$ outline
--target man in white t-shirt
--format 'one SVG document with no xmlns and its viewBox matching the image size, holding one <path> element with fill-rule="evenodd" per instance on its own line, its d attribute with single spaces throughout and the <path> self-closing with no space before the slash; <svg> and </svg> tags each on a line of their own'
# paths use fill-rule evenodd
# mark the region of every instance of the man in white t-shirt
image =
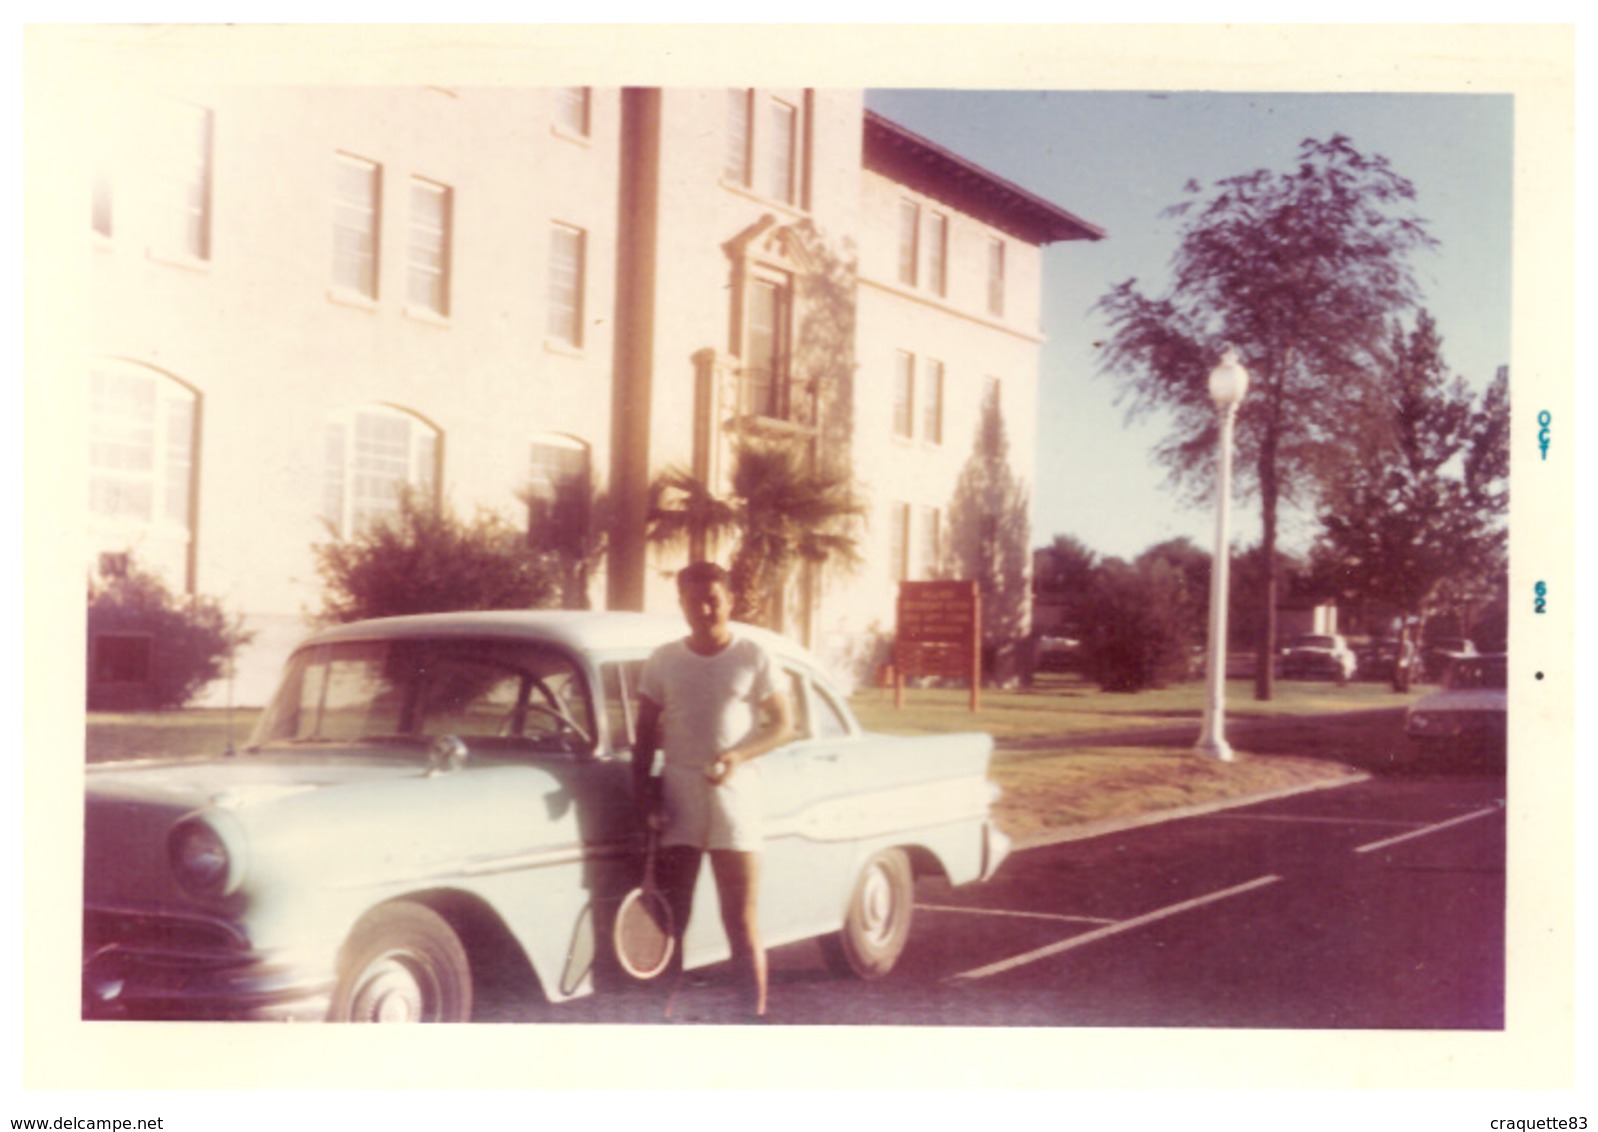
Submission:
<svg viewBox="0 0 1598 1132">
<path fill-rule="evenodd" d="M 680 601 L 690 632 L 686 638 L 661 647 L 646 662 L 639 683 L 640 708 L 633 759 L 635 789 L 644 820 L 661 833 L 658 878 L 674 913 L 678 963 L 702 855 L 708 851 L 734 963 L 749 988 L 751 1012 L 758 1018 L 765 1015 L 767 982 L 766 959 L 757 924 L 761 804 L 758 769 L 749 763 L 787 741 L 791 727 L 789 706 L 778 685 L 778 672 L 768 652 L 754 640 L 734 634 L 729 621 L 731 601 L 725 570 L 711 562 L 692 563 L 677 576 Z M 662 773 L 657 779 L 652 773 L 657 747 L 662 751 Z"/>
</svg>

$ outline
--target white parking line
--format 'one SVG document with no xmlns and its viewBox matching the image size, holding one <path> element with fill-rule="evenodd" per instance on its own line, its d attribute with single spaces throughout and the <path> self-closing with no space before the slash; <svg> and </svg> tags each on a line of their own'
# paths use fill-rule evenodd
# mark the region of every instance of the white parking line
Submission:
<svg viewBox="0 0 1598 1132">
<path fill-rule="evenodd" d="M 1283 878 L 1273 875 L 1267 875 L 1237 886 L 1169 906 L 1123 921 L 1113 922 L 1107 926 L 1001 961 L 951 976 L 946 981 L 984 978 L 1041 960 L 1110 936 L 1138 928 L 1153 922 L 1275 883 Z"/>
<path fill-rule="evenodd" d="M 1253 814 L 1229 812 L 1214 814 L 1214 818 L 1219 820 L 1268 821 L 1290 823 L 1315 823 L 1345 825 L 1369 825 L 1405 828 L 1415 828 L 1423 823 L 1401 820 L 1307 815 L 1267 814 Z"/>
<path fill-rule="evenodd" d="M 1411 839 L 1427 835 L 1440 830 L 1501 812 L 1500 806 L 1488 807 L 1451 819 L 1423 827 L 1407 833 L 1357 847 L 1355 851 L 1362 853 L 1375 851 Z"/>
<path fill-rule="evenodd" d="M 1058 922 L 1112 924 L 1118 921 L 1106 918 L 998 909 L 989 909 L 923 904 L 914 905 L 918 911 L 948 912 L 992 916 L 1024 918 Z"/>
</svg>

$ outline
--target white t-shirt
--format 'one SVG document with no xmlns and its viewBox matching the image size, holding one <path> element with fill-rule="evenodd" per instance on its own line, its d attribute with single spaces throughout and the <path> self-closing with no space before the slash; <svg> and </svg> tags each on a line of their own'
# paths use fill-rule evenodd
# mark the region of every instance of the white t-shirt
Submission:
<svg viewBox="0 0 1598 1132">
<path fill-rule="evenodd" d="M 707 657 L 694 652 L 685 639 L 658 648 L 645 663 L 639 682 L 639 694 L 662 707 L 662 755 L 667 766 L 702 768 L 749 737 L 757 726 L 759 705 L 778 692 L 772 658 L 762 646 L 747 638 L 735 637 L 720 653 Z"/>
</svg>

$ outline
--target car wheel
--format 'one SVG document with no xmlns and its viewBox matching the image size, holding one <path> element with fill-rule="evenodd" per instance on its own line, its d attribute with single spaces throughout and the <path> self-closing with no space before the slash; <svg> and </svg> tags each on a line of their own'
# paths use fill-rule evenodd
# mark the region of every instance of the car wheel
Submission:
<svg viewBox="0 0 1598 1132">
<path fill-rule="evenodd" d="M 909 859 L 902 849 L 890 849 L 877 854 L 867 862 L 855 884 L 843 929 L 834 935 L 822 938 L 823 951 L 829 966 L 837 973 L 868 979 L 884 976 L 894 967 L 907 942 L 913 909 L 914 881 Z"/>
<path fill-rule="evenodd" d="M 364 1022 L 462 1022 L 470 1020 L 473 996 L 470 963 L 459 937 L 444 918 L 423 904 L 396 902 L 376 907 L 355 928 L 342 951 L 339 978 L 332 997 L 329 1015 L 331 1021 Z"/>
</svg>

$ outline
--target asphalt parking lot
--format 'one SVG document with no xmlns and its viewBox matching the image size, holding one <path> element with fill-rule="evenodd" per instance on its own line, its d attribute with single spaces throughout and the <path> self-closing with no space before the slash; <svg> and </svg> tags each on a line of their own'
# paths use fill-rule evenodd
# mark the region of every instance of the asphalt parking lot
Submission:
<svg viewBox="0 0 1598 1132">
<path fill-rule="evenodd" d="M 1501 775 L 1475 773 L 1388 777 L 1017 852 L 991 882 L 954 889 L 930 880 L 918 885 L 916 921 L 904 958 L 889 976 L 869 983 L 840 978 L 828 970 L 814 941 L 772 950 L 771 1022 L 783 1025 L 1081 1026 L 1432 1029 L 1498 1030 L 1504 1019 L 1505 784 Z M 639 987 L 552 1007 L 514 999 L 485 1004 L 484 1017 L 496 1021 L 665 1024 L 661 989 Z M 675 1011 L 676 1024 L 729 1024 L 741 1021 L 724 964 L 690 976 Z"/>
</svg>

